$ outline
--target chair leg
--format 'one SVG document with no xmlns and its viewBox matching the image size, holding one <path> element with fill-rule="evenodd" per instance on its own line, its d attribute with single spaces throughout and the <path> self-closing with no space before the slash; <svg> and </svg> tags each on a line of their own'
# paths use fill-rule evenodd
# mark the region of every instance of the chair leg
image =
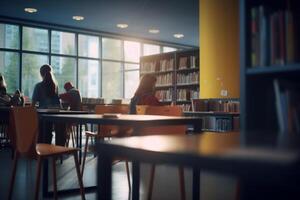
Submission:
<svg viewBox="0 0 300 200">
<path fill-rule="evenodd" d="M 12 196 L 14 184 L 16 174 L 17 166 L 19 155 L 17 151 L 14 151 L 13 169 L 12 172 L 11 181 L 10 179 L 9 193 L 8 200 L 11 200 L 12 198 Z"/>
<path fill-rule="evenodd" d="M 153 164 L 151 165 L 150 178 L 148 192 L 148 194 L 147 199 L 150 200 L 152 199 L 152 195 L 153 187 L 155 172 L 155 166 L 156 168 L 155 164 Z"/>
<path fill-rule="evenodd" d="M 72 140 L 72 144 L 75 149 L 75 130 L 73 126 L 72 128 L 71 136 Z"/>
<path fill-rule="evenodd" d="M 56 158 L 54 157 L 52 158 L 52 162 L 53 178 L 53 191 L 54 189 L 53 194 L 54 196 L 52 197 L 56 200 L 57 200 L 57 185 L 56 170 Z"/>
<path fill-rule="evenodd" d="M 129 191 L 131 191 L 131 187 L 130 174 L 128 161 L 126 159 L 125 163 L 127 176 L 128 183 L 129 189 Z"/>
<path fill-rule="evenodd" d="M 40 179 L 41 171 L 42 163 L 42 159 L 39 155 L 38 157 L 37 164 L 37 170 L 36 179 L 35 194 L 35 198 L 33 199 L 38 200 L 39 198 L 39 193 Z"/>
<path fill-rule="evenodd" d="M 72 155 L 74 155 L 74 159 L 77 175 L 80 188 L 80 192 L 81 196 L 82 199 L 85 200 L 84 188 L 83 185 L 82 178 L 82 174 L 80 174 L 80 170 L 79 165 L 77 152 L 76 152 Z"/>
<path fill-rule="evenodd" d="M 178 167 L 179 181 L 180 185 L 181 199 L 181 200 L 185 200 L 186 198 L 185 189 L 185 185 L 184 172 L 184 168 L 182 167 Z"/>
<path fill-rule="evenodd" d="M 86 142 L 85 143 L 84 154 L 82 162 L 82 167 L 81 174 L 83 178 L 83 176 L 84 170 L 86 158 L 87 151 L 88 143 L 89 136 L 87 134 L 86 137 Z"/>
</svg>

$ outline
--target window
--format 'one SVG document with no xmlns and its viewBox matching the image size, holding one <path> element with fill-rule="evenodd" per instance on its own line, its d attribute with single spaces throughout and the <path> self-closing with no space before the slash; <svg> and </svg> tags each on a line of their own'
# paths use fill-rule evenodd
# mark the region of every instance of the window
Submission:
<svg viewBox="0 0 300 200">
<path fill-rule="evenodd" d="M 139 64 L 133 64 L 125 63 L 125 72 L 124 83 L 125 95 L 124 93 L 125 98 L 132 98 L 138 86 L 139 82 Z"/>
<path fill-rule="evenodd" d="M 158 54 L 160 53 L 160 47 L 159 45 L 145 44 L 144 43 L 143 50 L 143 55 L 145 56 L 149 55 Z"/>
<path fill-rule="evenodd" d="M 31 99 L 35 84 L 41 81 L 42 79 L 40 76 L 39 70 L 42 65 L 49 63 L 48 58 L 48 56 L 32 54 L 24 53 L 22 55 L 22 88 L 24 95 L 29 96 Z"/>
<path fill-rule="evenodd" d="M 0 73 L 4 76 L 7 86 L 7 93 L 14 93 L 16 89 L 19 89 L 19 54 L 14 52 L 8 52 L 0 51 Z"/>
<path fill-rule="evenodd" d="M 124 49 L 125 61 L 133 62 L 137 62 L 138 64 L 140 57 L 140 52 L 141 46 L 139 42 L 128 41 L 124 41 Z"/>
<path fill-rule="evenodd" d="M 70 55 L 74 55 L 76 54 L 75 43 L 75 35 L 74 33 L 62 32 L 56 31 L 52 31 L 51 34 L 51 51 L 52 53 Z"/>
<path fill-rule="evenodd" d="M 163 49 L 163 53 L 171 52 L 176 51 L 178 50 L 176 48 L 164 46 Z"/>
<path fill-rule="evenodd" d="M 100 79 L 99 81 L 100 74 L 100 70 L 99 61 L 93 60 L 83 59 L 79 59 L 79 84 L 78 84 L 80 93 L 81 92 L 81 97 L 90 97 L 95 98 L 100 97 Z"/>
<path fill-rule="evenodd" d="M 51 65 L 53 69 L 53 73 L 55 76 L 57 83 L 59 87 L 59 93 L 63 93 L 64 91 L 64 84 L 69 81 L 73 83 L 74 86 L 76 83 L 76 60 L 75 58 L 61 57 L 56 56 L 52 56 L 51 59 Z"/>
<path fill-rule="evenodd" d="M 0 48 L 18 49 L 19 49 L 20 44 L 19 43 L 19 27 L 15 25 L 3 24 L 0 23 Z"/>
<path fill-rule="evenodd" d="M 122 98 L 123 96 L 123 91 L 122 93 L 123 87 L 123 82 L 122 78 L 123 76 L 121 68 L 121 63 L 119 62 L 111 62 L 106 61 L 102 62 L 102 96 L 105 98 L 111 99 L 116 98 Z"/>
<path fill-rule="evenodd" d="M 95 36 L 92 36 L 79 34 L 78 39 L 79 56 L 83 57 L 98 58 L 99 58 L 99 37 Z"/>
<path fill-rule="evenodd" d="M 121 40 L 106 38 L 102 38 L 102 49 L 103 59 L 118 60 L 122 60 L 122 45 Z"/>
<path fill-rule="evenodd" d="M 48 34 L 48 30 L 44 29 L 27 27 L 23 27 L 23 40 L 22 44 L 23 46 L 23 50 L 35 51 L 40 52 L 49 52 L 49 45 Z"/>
</svg>

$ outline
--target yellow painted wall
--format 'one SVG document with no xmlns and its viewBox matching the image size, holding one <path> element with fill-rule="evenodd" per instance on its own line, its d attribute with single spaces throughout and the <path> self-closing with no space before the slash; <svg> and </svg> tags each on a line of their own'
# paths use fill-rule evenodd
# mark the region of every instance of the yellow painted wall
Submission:
<svg viewBox="0 0 300 200">
<path fill-rule="evenodd" d="M 238 0 L 200 0 L 199 4 L 200 8 L 199 22 L 200 22 L 199 30 L 200 36 L 200 98 L 239 98 L 240 94 L 240 82 L 239 59 L 239 29 Z M 221 90 L 227 90 L 228 96 L 221 96 Z"/>
</svg>

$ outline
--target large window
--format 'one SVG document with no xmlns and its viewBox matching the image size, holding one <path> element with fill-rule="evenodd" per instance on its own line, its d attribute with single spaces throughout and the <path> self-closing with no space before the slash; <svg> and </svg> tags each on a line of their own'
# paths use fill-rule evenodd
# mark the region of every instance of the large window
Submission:
<svg viewBox="0 0 300 200">
<path fill-rule="evenodd" d="M 98 33 L 90 34 L 68 30 L 64 32 L 61 26 L 58 31 L 53 28 L 46 28 L 42 25 L 32 26 L 0 23 L 0 73 L 4 75 L 7 83 L 7 89 L 8 93 L 14 93 L 16 89 L 20 89 L 27 96 L 31 98 L 35 85 L 42 80 L 39 71 L 41 66 L 45 64 L 51 64 L 53 68 L 53 72 L 59 87 L 59 93 L 64 92 L 64 84 L 68 81 L 72 82 L 80 91 L 83 97 L 91 97 L 93 98 L 102 97 L 110 99 L 117 98 L 132 98 L 139 83 L 139 68 L 140 56 L 156 54 L 163 52 L 169 52 L 177 49 L 170 46 L 164 46 L 148 43 L 144 43 L 126 39 L 117 38 L 103 37 Z"/>
<path fill-rule="evenodd" d="M 19 49 L 20 44 L 19 41 L 19 27 L 15 25 L 3 24 L 0 23 L 0 48 L 17 49 Z"/>
<path fill-rule="evenodd" d="M 95 60 L 81 59 L 79 59 L 79 84 L 78 82 L 80 92 L 83 97 L 94 97 L 92 98 L 100 97 L 100 79 L 99 81 L 100 74 L 100 70 L 99 61 Z"/>
<path fill-rule="evenodd" d="M 14 52 L 6 52 L 0 51 L 0 73 L 3 75 L 7 85 L 7 93 L 14 93 L 16 89 L 19 89 L 19 54 Z"/>
</svg>

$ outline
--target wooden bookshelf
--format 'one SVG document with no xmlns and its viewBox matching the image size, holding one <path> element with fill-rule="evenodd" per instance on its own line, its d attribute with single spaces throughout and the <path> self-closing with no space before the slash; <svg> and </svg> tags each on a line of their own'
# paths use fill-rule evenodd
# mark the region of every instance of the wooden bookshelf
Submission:
<svg viewBox="0 0 300 200">
<path fill-rule="evenodd" d="M 274 81 L 281 80 L 288 81 L 292 86 L 300 83 L 300 38 L 299 34 L 300 28 L 300 1 L 296 0 L 280 0 L 276 1 L 268 0 L 240 0 L 240 52 L 241 98 L 241 130 L 263 130 L 267 131 L 271 130 L 275 133 L 279 130 L 276 100 L 276 96 L 274 88 Z"/>
<path fill-rule="evenodd" d="M 166 104 L 170 104 L 172 103 L 182 105 L 183 109 L 187 111 L 191 110 L 191 98 L 199 98 L 199 49 L 192 49 L 190 50 L 179 51 L 160 54 L 141 57 L 140 60 L 141 65 L 140 72 L 141 77 L 146 74 L 154 74 L 157 78 L 156 95 L 162 103 Z"/>
</svg>

